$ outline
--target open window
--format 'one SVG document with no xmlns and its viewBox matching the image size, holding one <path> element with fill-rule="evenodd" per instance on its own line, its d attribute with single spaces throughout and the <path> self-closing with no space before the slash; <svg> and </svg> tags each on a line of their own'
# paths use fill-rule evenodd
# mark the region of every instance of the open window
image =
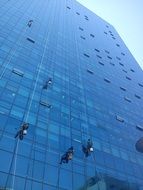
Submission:
<svg viewBox="0 0 143 190">
<path fill-rule="evenodd" d="M 127 73 L 127 71 L 123 69 L 121 70 L 126 73 Z M 120 63 L 119 62 L 119 64 L 120 64 Z"/>
<path fill-rule="evenodd" d="M 118 47 L 120 47 L 120 45 L 118 44 L 115 45 Z"/>
<path fill-rule="evenodd" d="M 34 43 L 36 42 L 32 39 L 28 37 L 27 40 L 32 43 Z"/>
<path fill-rule="evenodd" d="M 88 16 L 84 15 L 85 19 L 88 20 L 89 20 Z"/>
<path fill-rule="evenodd" d="M 115 64 L 111 62 L 110 61 L 110 65 L 115 66 Z"/>
<path fill-rule="evenodd" d="M 95 55 L 99 58 L 101 59 L 103 58 L 99 55 Z"/>
<path fill-rule="evenodd" d="M 94 74 L 94 72 L 88 69 L 87 68 L 87 72 L 91 74 Z"/>
<path fill-rule="evenodd" d="M 124 64 L 120 62 L 118 63 L 122 66 L 124 66 Z"/>
<path fill-rule="evenodd" d="M 135 97 L 139 99 L 141 99 L 141 97 L 139 95 L 135 94 Z"/>
<path fill-rule="evenodd" d="M 131 80 L 131 78 L 127 76 L 126 75 L 126 79 Z"/>
<path fill-rule="evenodd" d="M 75 13 L 78 15 L 80 15 L 80 13 L 78 12 Z"/>
<path fill-rule="evenodd" d="M 14 67 L 12 71 L 15 75 L 16 74 L 22 77 L 24 76 L 24 72 L 23 72 L 20 70 L 15 68 Z"/>
<path fill-rule="evenodd" d="M 143 84 L 139 83 L 137 84 L 141 87 L 143 87 Z"/>
<path fill-rule="evenodd" d="M 122 87 L 119 88 L 123 91 L 126 91 L 126 88 Z"/>
<path fill-rule="evenodd" d="M 130 69 L 130 71 L 134 73 L 135 71 L 136 70 Z"/>
<path fill-rule="evenodd" d="M 116 56 L 116 60 L 117 58 L 120 62 L 121 60 L 121 58 Z"/>
<path fill-rule="evenodd" d="M 143 126 L 139 125 L 136 125 L 136 128 L 141 131 L 143 131 Z"/>
<path fill-rule="evenodd" d="M 104 66 L 104 63 L 99 61 L 98 63 L 103 66 Z"/>
<path fill-rule="evenodd" d="M 84 31 L 84 29 L 80 27 L 79 26 L 79 30 Z"/>
<path fill-rule="evenodd" d="M 119 122 L 124 122 L 124 119 L 120 116 L 116 115 L 116 120 L 121 121 Z"/>
<path fill-rule="evenodd" d="M 110 54 L 110 52 L 106 50 L 103 50 L 108 54 Z"/>
<path fill-rule="evenodd" d="M 101 51 L 95 48 L 94 50 L 97 52 L 99 52 Z"/>
<path fill-rule="evenodd" d="M 129 97 L 124 97 L 124 98 L 126 101 L 131 103 L 131 99 L 127 98 Z"/>
<path fill-rule="evenodd" d="M 88 54 L 84 53 L 84 56 L 89 58 L 90 56 Z"/>
<path fill-rule="evenodd" d="M 121 55 L 125 56 L 125 53 L 121 52 Z"/>
<path fill-rule="evenodd" d="M 112 83 L 111 82 L 109 79 L 105 78 L 104 77 L 104 81 L 108 83 Z"/>
<path fill-rule="evenodd" d="M 85 40 L 86 38 L 82 36 L 81 37 L 80 35 L 81 39 Z"/>
<path fill-rule="evenodd" d="M 95 36 L 92 34 L 89 35 L 94 38 Z"/>
<path fill-rule="evenodd" d="M 107 58 L 112 59 L 112 57 L 108 56 L 107 57 Z"/>
<path fill-rule="evenodd" d="M 48 102 L 44 101 L 40 101 L 40 105 L 44 106 L 48 108 L 51 108 L 51 106 Z"/>
</svg>

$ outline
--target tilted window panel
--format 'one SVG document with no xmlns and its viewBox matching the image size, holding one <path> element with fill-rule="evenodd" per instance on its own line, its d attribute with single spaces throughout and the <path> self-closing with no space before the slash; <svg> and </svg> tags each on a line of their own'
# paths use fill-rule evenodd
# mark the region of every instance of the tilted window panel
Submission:
<svg viewBox="0 0 143 190">
<path fill-rule="evenodd" d="M 126 75 L 126 79 L 131 80 L 131 78 L 127 76 Z"/>
<path fill-rule="evenodd" d="M 131 99 L 127 97 L 124 97 L 125 100 L 131 103 Z"/>
<path fill-rule="evenodd" d="M 34 43 L 36 42 L 32 39 L 28 37 L 27 40 L 32 43 Z"/>
<path fill-rule="evenodd" d="M 124 120 L 121 116 L 117 115 L 116 116 L 116 120 L 121 121 L 119 122 L 124 122 Z"/>
<path fill-rule="evenodd" d="M 126 73 L 127 73 L 127 71 L 123 69 L 121 70 Z"/>
<path fill-rule="evenodd" d="M 141 96 L 140 96 L 136 94 L 135 95 L 136 98 L 141 99 Z"/>
<path fill-rule="evenodd" d="M 80 27 L 79 26 L 79 30 L 84 31 L 84 29 Z"/>
<path fill-rule="evenodd" d="M 44 101 L 40 101 L 40 105 L 50 108 L 51 108 L 51 106 L 48 102 Z"/>
<path fill-rule="evenodd" d="M 141 131 L 143 131 L 143 126 L 139 125 L 136 125 L 136 128 Z"/>
<path fill-rule="evenodd" d="M 79 37 L 84 40 L 86 39 L 86 38 L 82 36 Z"/>
<path fill-rule="evenodd" d="M 99 61 L 98 63 L 103 66 L 104 66 L 104 63 Z"/>
<path fill-rule="evenodd" d="M 120 87 L 121 90 L 126 91 L 126 88 L 122 87 Z"/>
<path fill-rule="evenodd" d="M 97 52 L 99 52 L 101 51 L 97 49 L 97 48 L 93 49 Z"/>
<path fill-rule="evenodd" d="M 78 15 L 80 15 L 80 13 L 78 12 L 75 13 Z"/>
<path fill-rule="evenodd" d="M 67 8 L 67 9 L 71 9 L 68 5 Z"/>
<path fill-rule="evenodd" d="M 87 54 L 85 53 L 83 54 L 84 56 L 89 58 L 90 56 Z"/>
<path fill-rule="evenodd" d="M 16 74 L 22 77 L 24 76 L 24 72 L 18 69 L 14 68 L 13 68 L 12 72 L 15 74 Z"/>
<path fill-rule="evenodd" d="M 104 81 L 108 83 L 112 83 L 111 82 L 109 79 L 105 78 L 104 77 Z"/>
<path fill-rule="evenodd" d="M 141 87 L 143 87 L 143 83 L 139 83 L 137 84 Z"/>
<path fill-rule="evenodd" d="M 88 69 L 87 68 L 87 72 L 91 74 L 94 74 L 94 72 Z"/>
<path fill-rule="evenodd" d="M 95 36 L 92 34 L 89 35 L 94 38 Z"/>
</svg>

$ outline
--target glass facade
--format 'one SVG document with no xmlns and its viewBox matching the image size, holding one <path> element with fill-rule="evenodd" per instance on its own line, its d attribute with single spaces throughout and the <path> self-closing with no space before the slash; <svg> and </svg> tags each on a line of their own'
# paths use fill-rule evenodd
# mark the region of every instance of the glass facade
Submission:
<svg viewBox="0 0 143 190">
<path fill-rule="evenodd" d="M 143 119 L 141 114 L 143 109 L 143 74 L 141 69 L 114 28 L 109 24 L 97 16 L 74 0 L 17 0 L 1 0 L 0 3 L 0 190 L 7 190 L 117 190 L 143 190 L 143 154 L 137 151 L 135 144 L 143 135 Z M 70 146 L 73 146 L 75 151 L 73 158 L 68 164 L 59 164 L 61 157 Z M 89 157 L 85 157 L 82 148 L 82 144 L 90 138 L 93 141 L 94 151 Z M 29 123 L 29 127 L 23 141 L 18 138 L 14 138 L 22 123 Z"/>
</svg>

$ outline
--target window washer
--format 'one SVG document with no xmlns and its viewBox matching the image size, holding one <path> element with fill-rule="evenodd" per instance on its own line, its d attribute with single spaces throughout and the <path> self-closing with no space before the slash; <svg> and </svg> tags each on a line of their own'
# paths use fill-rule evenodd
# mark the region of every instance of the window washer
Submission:
<svg viewBox="0 0 143 190">
<path fill-rule="evenodd" d="M 68 163 L 70 159 L 71 160 L 72 160 L 74 152 L 73 146 L 71 146 L 67 151 L 61 158 L 60 164 L 64 163 Z"/>
<path fill-rule="evenodd" d="M 91 153 L 92 151 L 93 153 L 93 143 L 90 138 L 89 140 L 88 138 L 86 145 L 82 145 L 82 149 L 86 157 L 88 157 Z"/>
<path fill-rule="evenodd" d="M 48 82 L 46 81 L 43 87 L 43 89 L 47 89 L 48 87 Z"/>
<path fill-rule="evenodd" d="M 52 83 L 52 79 L 50 77 L 49 80 L 45 82 L 45 86 L 44 84 L 43 89 L 47 89 L 49 84 L 50 86 Z"/>
<path fill-rule="evenodd" d="M 49 78 L 48 83 L 50 86 L 52 83 L 52 78 Z"/>
<path fill-rule="evenodd" d="M 27 132 L 28 127 L 29 129 L 29 124 L 28 123 L 24 123 L 19 130 L 15 136 L 16 139 L 17 137 L 21 140 L 23 140 L 25 134 L 26 136 Z"/>
<path fill-rule="evenodd" d="M 27 24 L 30 28 L 33 22 L 33 20 L 29 20 L 28 24 Z"/>
</svg>

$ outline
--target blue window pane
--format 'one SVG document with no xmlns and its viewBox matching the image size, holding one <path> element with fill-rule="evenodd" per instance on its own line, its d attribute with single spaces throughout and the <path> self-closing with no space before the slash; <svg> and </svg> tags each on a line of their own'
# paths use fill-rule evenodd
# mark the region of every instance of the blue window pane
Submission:
<svg viewBox="0 0 143 190">
<path fill-rule="evenodd" d="M 5 151 L 0 150 L 0 156 L 1 154 L 0 159 L 0 167 L 2 172 L 6 172 L 9 171 L 10 166 L 12 159 L 12 154 Z"/>
<path fill-rule="evenodd" d="M 53 166 L 47 165 L 45 167 L 45 173 L 44 178 L 45 182 L 49 183 L 48 184 L 56 186 L 58 182 L 58 168 Z M 51 172 L 46 172 L 49 171 Z"/>
<path fill-rule="evenodd" d="M 71 190 L 73 189 L 72 186 L 72 173 L 66 170 L 62 169 L 60 171 L 60 180 L 59 178 L 60 182 L 59 180 L 60 187 Z"/>
</svg>

